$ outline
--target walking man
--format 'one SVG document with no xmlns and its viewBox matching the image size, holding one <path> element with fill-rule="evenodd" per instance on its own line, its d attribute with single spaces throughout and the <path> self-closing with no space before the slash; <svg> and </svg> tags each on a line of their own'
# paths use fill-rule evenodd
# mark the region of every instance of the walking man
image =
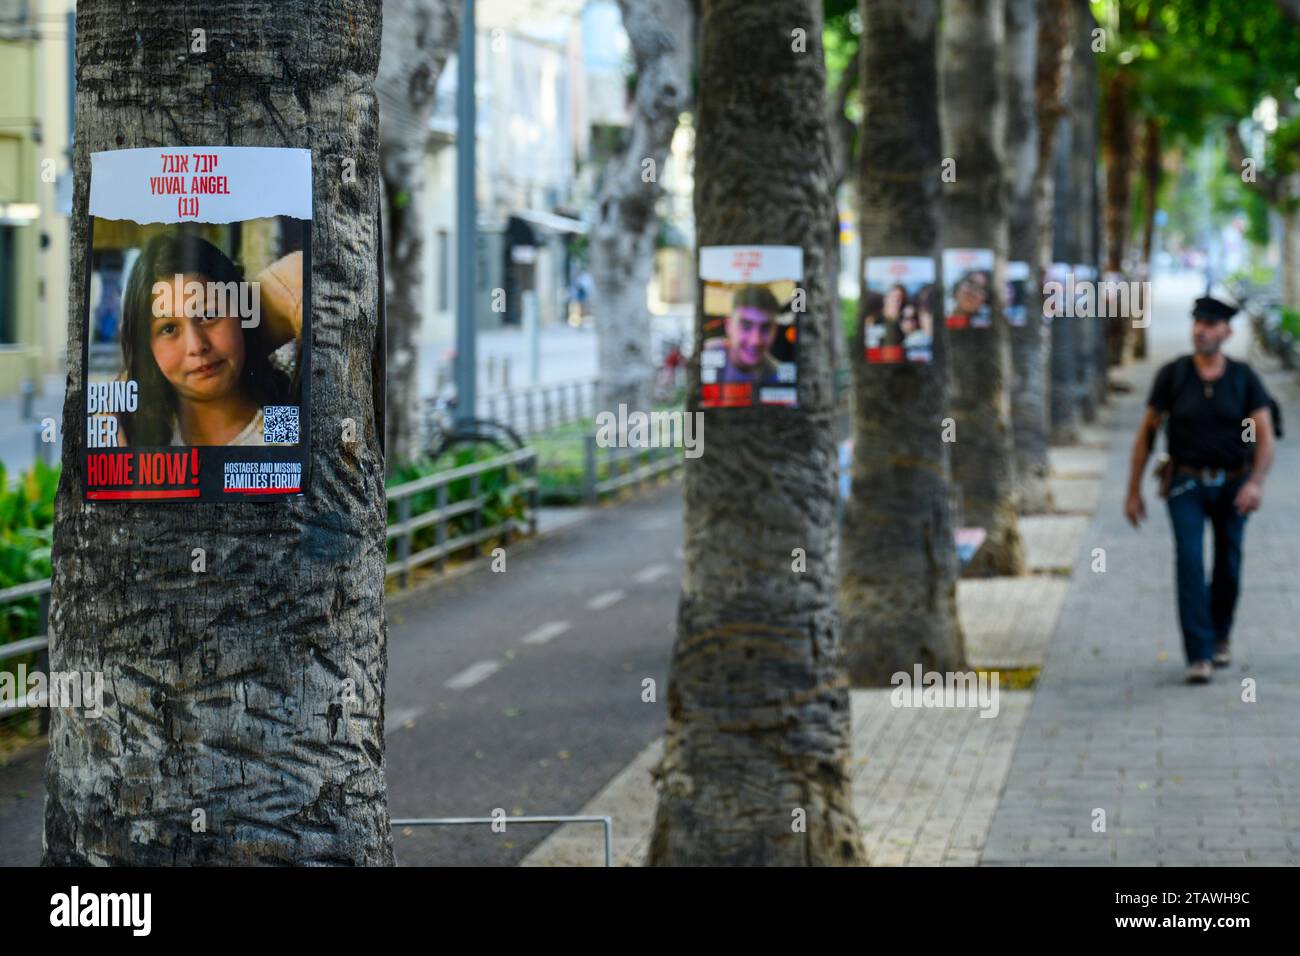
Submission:
<svg viewBox="0 0 1300 956">
<path fill-rule="evenodd" d="M 1232 333 L 1230 321 L 1236 309 L 1211 297 L 1197 299 L 1192 313 L 1194 353 L 1166 364 L 1157 373 L 1133 448 L 1125 515 L 1136 528 L 1146 517 L 1140 482 L 1162 421 L 1166 423 L 1169 462 L 1161 467 L 1161 493 L 1166 499 L 1175 540 L 1179 616 L 1188 664 L 1187 681 L 1208 683 L 1215 666 L 1226 667 L 1231 663 L 1229 638 L 1240 587 L 1243 534 L 1247 516 L 1261 506 L 1264 481 L 1274 457 L 1274 429 L 1268 393 L 1250 366 L 1225 357 L 1221 348 Z M 1213 573 L 1207 588 L 1203 549 L 1205 521 L 1212 524 L 1214 543 Z"/>
</svg>

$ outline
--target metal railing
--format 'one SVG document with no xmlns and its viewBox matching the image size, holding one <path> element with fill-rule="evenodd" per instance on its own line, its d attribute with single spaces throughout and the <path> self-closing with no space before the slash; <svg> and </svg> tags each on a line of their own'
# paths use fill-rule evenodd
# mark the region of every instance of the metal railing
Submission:
<svg viewBox="0 0 1300 956">
<path fill-rule="evenodd" d="M 386 576 L 397 575 L 399 586 L 406 586 L 411 570 L 432 563 L 441 571 L 447 558 L 456 552 L 467 550 L 476 557 L 483 542 L 518 530 L 536 534 L 538 501 L 537 450 L 524 448 L 488 460 L 441 472 L 388 488 L 387 499 L 396 512 L 396 521 L 388 525 L 386 538 L 395 543 L 396 558 L 386 566 Z M 526 496 L 525 520 L 511 516 L 491 525 L 483 525 L 483 509 L 494 495 L 511 498 L 522 493 Z M 503 471 L 508 482 L 516 474 L 518 479 L 492 492 L 484 492 L 483 476 Z M 429 492 L 435 494 L 435 508 L 418 513 L 412 513 L 412 497 Z M 469 498 L 449 503 L 449 485 L 467 478 L 469 482 Z M 434 530 L 434 544 L 412 552 L 415 532 L 431 526 Z M 447 537 L 451 519 L 469 516 L 470 528 L 451 538 Z"/>
<path fill-rule="evenodd" d="M 515 530 L 535 534 L 537 525 L 537 452 L 530 447 L 508 454 L 411 481 L 387 489 L 387 500 L 396 505 L 397 521 L 388 526 L 386 540 L 396 541 L 397 559 L 387 565 L 386 576 L 399 575 L 399 584 L 405 587 L 410 570 L 434 562 L 441 568 L 448 557 L 465 549 L 476 555 L 482 543 Z M 40 598 L 38 635 L 0 645 L 0 662 L 37 653 L 37 669 L 48 672 L 48 622 L 51 582 L 47 578 L 0 590 L 0 608 L 35 596 Z M 525 518 L 510 517 L 493 525 L 483 525 L 483 509 L 493 494 L 508 499 L 522 493 L 526 496 Z M 481 487 L 484 476 L 504 469 L 508 477 L 512 471 L 522 476 L 519 480 L 486 494 Z M 414 533 L 433 525 L 436 543 L 413 554 L 411 550 Z M 466 478 L 470 484 L 470 497 L 460 501 L 448 503 L 449 484 Z M 436 508 L 412 514 L 412 497 L 433 490 Z M 37 706 L 23 696 L 0 705 L 0 716 Z M 450 520 L 469 515 L 471 530 L 448 539 Z M 48 709 L 41 713 L 41 732 L 48 730 Z"/>
<path fill-rule="evenodd" d="M 585 435 L 584 440 L 584 480 L 582 496 L 588 503 L 595 503 L 602 497 L 645 483 L 653 481 L 684 466 L 683 449 L 675 447 L 615 447 L 599 448 L 594 435 Z M 605 477 L 601 479 L 599 463 L 603 457 Z"/>
<path fill-rule="evenodd" d="M 505 423 L 522 435 L 534 435 L 556 427 L 594 417 L 598 383 L 593 379 L 588 379 L 507 390 L 482 396 L 477 403 L 479 416 Z"/>
<path fill-rule="evenodd" d="M 38 635 L 0 645 L 0 662 L 30 655 L 34 653 L 38 655 L 36 667 L 41 672 L 48 672 L 48 621 L 51 583 L 49 579 L 26 583 L 0 590 L 0 609 L 31 597 L 39 597 Z M 37 706 L 42 702 L 29 702 L 24 692 L 16 700 L 0 704 L 0 717 Z M 49 709 L 42 709 L 40 715 L 40 733 L 48 732 L 49 720 Z"/>
</svg>

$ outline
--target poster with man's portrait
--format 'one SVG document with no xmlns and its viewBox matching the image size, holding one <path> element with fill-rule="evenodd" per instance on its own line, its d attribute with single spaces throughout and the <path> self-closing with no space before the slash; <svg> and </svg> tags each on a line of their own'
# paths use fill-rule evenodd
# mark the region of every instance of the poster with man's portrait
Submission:
<svg viewBox="0 0 1300 956">
<path fill-rule="evenodd" d="M 1031 274 L 1029 263 L 1021 261 L 1007 262 L 1006 269 L 1005 312 L 1008 324 L 1014 327 L 1023 327 L 1027 321 L 1027 308 L 1029 285 Z"/>
<path fill-rule="evenodd" d="M 932 359 L 934 318 L 938 299 L 934 259 L 926 257 L 870 257 L 865 261 L 864 322 L 865 357 L 868 364 L 929 363 Z"/>
<path fill-rule="evenodd" d="M 83 354 L 87 501 L 200 501 L 273 499 L 302 493 L 306 478 L 310 323 L 311 156 L 309 150 L 241 147 L 165 147 L 92 153 L 86 323 Z"/>
<path fill-rule="evenodd" d="M 804 308 L 802 249 L 788 246 L 701 247 L 699 269 L 703 307 L 703 341 L 700 355 L 701 407 L 797 406 L 797 318 Z"/>
<path fill-rule="evenodd" d="M 993 249 L 981 249 L 957 248 L 945 250 L 943 257 L 944 280 L 947 287 L 946 306 L 946 327 L 954 330 L 985 329 L 992 327 L 992 287 L 995 259 Z"/>
</svg>

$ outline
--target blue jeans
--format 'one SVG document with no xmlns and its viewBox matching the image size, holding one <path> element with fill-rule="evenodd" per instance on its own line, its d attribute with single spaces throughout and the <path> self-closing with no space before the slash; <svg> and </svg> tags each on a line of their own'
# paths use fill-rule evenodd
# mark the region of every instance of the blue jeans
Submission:
<svg viewBox="0 0 1300 956">
<path fill-rule="evenodd" d="M 1213 486 L 1192 475 L 1176 475 L 1170 489 L 1167 505 L 1175 536 L 1178 606 L 1186 656 L 1189 663 L 1211 659 L 1217 642 L 1228 642 L 1240 586 L 1242 548 L 1246 519 L 1234 506 L 1235 497 L 1248 474 Z M 1207 519 L 1213 527 L 1214 557 L 1212 576 L 1207 588 L 1204 558 L 1204 526 Z"/>
</svg>

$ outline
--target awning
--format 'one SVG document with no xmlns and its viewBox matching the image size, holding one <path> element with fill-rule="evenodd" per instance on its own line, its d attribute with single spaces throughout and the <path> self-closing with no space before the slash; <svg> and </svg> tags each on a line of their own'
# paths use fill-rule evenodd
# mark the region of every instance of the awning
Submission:
<svg viewBox="0 0 1300 956">
<path fill-rule="evenodd" d="M 585 235 L 589 230 L 589 225 L 579 220 L 537 210 L 524 210 L 511 213 L 512 216 L 539 227 L 557 233 L 565 233 Z"/>
</svg>

